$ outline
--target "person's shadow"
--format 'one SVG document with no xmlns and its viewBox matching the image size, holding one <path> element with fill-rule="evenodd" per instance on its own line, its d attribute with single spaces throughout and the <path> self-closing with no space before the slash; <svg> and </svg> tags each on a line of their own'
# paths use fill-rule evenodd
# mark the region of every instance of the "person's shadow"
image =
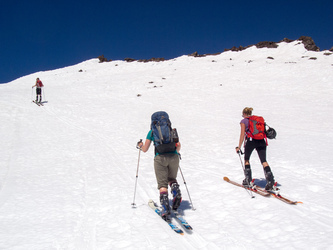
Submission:
<svg viewBox="0 0 333 250">
<path fill-rule="evenodd" d="M 179 207 L 179 210 L 183 211 L 186 210 L 194 210 L 192 206 L 191 207 L 191 203 L 187 200 L 182 200 L 182 201 Z M 183 215 L 183 212 L 182 213 Z"/>
<path fill-rule="evenodd" d="M 259 187 L 264 188 L 265 188 L 267 182 L 265 178 L 261 178 L 259 179 L 255 179 L 254 184 Z M 278 187 L 281 186 L 278 182 L 277 185 Z"/>
</svg>

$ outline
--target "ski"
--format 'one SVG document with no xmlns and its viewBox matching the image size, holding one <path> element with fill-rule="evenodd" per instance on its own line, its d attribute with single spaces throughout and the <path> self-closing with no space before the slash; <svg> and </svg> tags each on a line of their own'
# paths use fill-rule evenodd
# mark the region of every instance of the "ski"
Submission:
<svg viewBox="0 0 333 250">
<path fill-rule="evenodd" d="M 231 180 L 227 177 L 223 177 L 224 181 L 225 181 L 236 186 L 243 187 L 241 188 L 247 189 L 253 192 L 266 197 L 271 195 L 269 194 L 271 193 L 263 192 L 263 191 L 256 188 L 256 186 L 252 186 L 248 187 L 244 186 L 241 184 Z"/>
<path fill-rule="evenodd" d="M 246 187 L 241 184 L 238 183 L 230 180 L 228 177 L 224 177 L 224 179 L 225 181 L 237 186 L 245 188 L 263 196 L 267 197 L 272 196 L 288 204 L 295 205 L 303 202 L 297 201 L 293 201 L 286 198 L 282 196 L 276 191 L 268 191 L 263 188 L 258 186 L 254 184 L 254 185 L 250 187 Z M 275 185 L 276 187 L 276 184 Z"/>
<path fill-rule="evenodd" d="M 179 211 L 174 211 L 173 213 L 174 217 L 178 220 L 185 229 L 189 230 L 193 230 L 193 229 L 188 223 L 185 219 L 180 213 Z"/>
<path fill-rule="evenodd" d="M 44 106 L 44 104 L 40 102 L 37 102 L 33 100 L 32 103 L 33 101 L 36 105 L 40 106 Z"/>
<path fill-rule="evenodd" d="M 160 217 L 161 218 L 166 222 L 167 222 L 169 226 L 170 226 L 172 230 L 178 234 L 179 234 L 183 235 L 184 233 L 183 231 L 174 224 L 172 223 L 171 218 L 169 218 L 165 220 L 165 219 L 161 217 L 161 211 L 154 202 L 153 200 L 149 200 L 148 204 Z"/>
<path fill-rule="evenodd" d="M 31 101 L 34 103 L 38 106 L 40 106 L 40 103 L 35 101 Z"/>
<path fill-rule="evenodd" d="M 280 195 L 278 189 L 270 191 L 268 191 L 261 187 L 255 185 L 256 189 L 261 190 L 263 192 L 265 192 L 269 194 L 275 198 L 276 198 L 288 204 L 295 205 L 299 203 L 303 203 L 299 201 L 293 201 L 284 197 Z M 275 189 L 277 183 L 275 183 Z"/>
</svg>

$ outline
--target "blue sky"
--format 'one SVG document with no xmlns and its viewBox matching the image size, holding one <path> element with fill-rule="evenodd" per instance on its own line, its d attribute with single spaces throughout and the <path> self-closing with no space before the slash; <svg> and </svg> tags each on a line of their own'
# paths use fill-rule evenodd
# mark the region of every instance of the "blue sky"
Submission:
<svg viewBox="0 0 333 250">
<path fill-rule="evenodd" d="M 333 1 L 329 0 L 307 1 L 290 0 L 270 1 L 251 1 L 247 0 L 229 1 L 207 0 L 203 1 L 191 0 L 171 0 L 167 1 L 135 0 L 82 0 L 78 1 L 66 0 L 49 1 L 41 0 L 20 1 L 16 0 L 0 0 L 0 83 L 5 83 L 26 75 L 40 71 L 50 70 L 72 65 L 104 54 L 107 59 L 122 60 L 127 57 L 137 59 L 148 59 L 154 57 L 162 57 L 169 59 L 197 51 L 200 54 L 221 52 L 226 48 L 245 46 L 263 41 L 271 41 L 278 42 L 284 38 L 297 39 L 303 35 L 312 37 L 316 44 L 321 50 L 333 48 L 332 10 L 333 6 Z"/>
</svg>

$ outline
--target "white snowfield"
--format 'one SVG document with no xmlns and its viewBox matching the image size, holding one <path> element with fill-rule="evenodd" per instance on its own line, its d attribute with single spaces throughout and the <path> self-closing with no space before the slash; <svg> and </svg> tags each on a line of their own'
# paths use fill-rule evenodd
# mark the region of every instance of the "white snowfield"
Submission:
<svg viewBox="0 0 333 250">
<path fill-rule="evenodd" d="M 333 249 L 333 170 L 330 155 L 333 149 L 332 115 L 333 101 L 333 55 L 328 51 L 308 52 L 298 40 L 291 43 L 280 43 L 277 49 L 251 47 L 241 52 L 225 52 L 219 55 L 196 58 L 187 56 L 161 62 L 148 63 L 115 61 L 100 64 L 98 59 L 92 59 L 70 67 L 32 74 L 0 86 L 0 250 L 46 250 L 175 249 Z M 182 236 L 177 234 L 148 207 L 148 199 L 158 200 L 159 196 L 153 168 L 153 147 L 146 153 L 141 153 L 135 202 L 137 208 L 132 208 L 139 152 L 135 143 L 145 138 L 150 128 L 151 113 L 161 110 L 169 112 L 173 127 L 177 128 L 182 146 L 181 167 L 193 204 L 191 204 L 182 176 L 178 175 L 183 197 L 182 207 L 186 219 L 195 230 Z M 238 144 L 243 107 L 254 107 L 253 114 L 263 116 L 268 124 L 277 131 L 277 140 L 269 140 L 267 159 L 283 196 L 304 204 L 289 205 L 272 197 L 268 198 L 257 195 L 253 200 L 245 190 L 223 181 L 224 175 L 240 183 L 244 178 L 241 162 L 234 149 Z M 35 98 L 34 82 L 38 76 L 44 84 L 44 106 L 40 107 L 30 101 Z M 252 173 L 259 183 L 265 184 L 264 173 L 255 151 L 251 158 Z"/>
</svg>

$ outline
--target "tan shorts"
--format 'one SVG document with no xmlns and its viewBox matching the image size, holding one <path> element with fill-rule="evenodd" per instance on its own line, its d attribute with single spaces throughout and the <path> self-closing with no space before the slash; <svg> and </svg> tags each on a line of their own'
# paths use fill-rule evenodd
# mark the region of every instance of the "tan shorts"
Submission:
<svg viewBox="0 0 333 250">
<path fill-rule="evenodd" d="M 176 180 L 179 166 L 179 156 L 176 154 L 165 154 L 163 155 L 157 155 L 154 159 L 154 166 L 157 183 L 158 185 L 158 189 L 159 189 L 163 187 L 168 188 L 168 183 Z"/>
</svg>

